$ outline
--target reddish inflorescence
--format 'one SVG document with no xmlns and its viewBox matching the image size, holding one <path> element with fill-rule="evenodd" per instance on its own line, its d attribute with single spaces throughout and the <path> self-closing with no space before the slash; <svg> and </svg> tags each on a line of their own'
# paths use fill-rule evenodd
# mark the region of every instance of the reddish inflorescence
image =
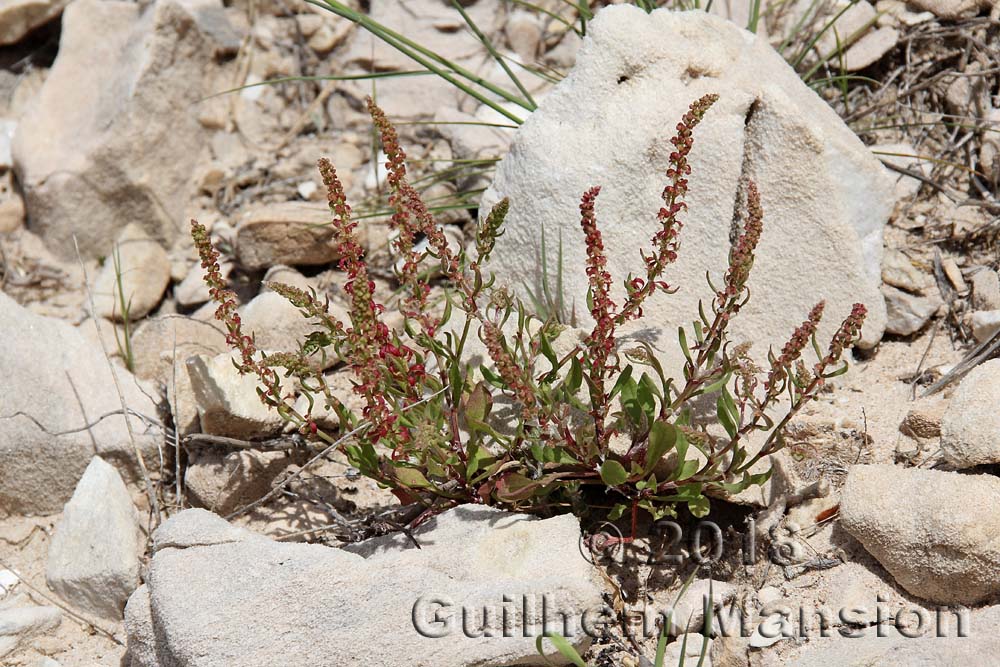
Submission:
<svg viewBox="0 0 1000 667">
<path fill-rule="evenodd" d="M 806 319 L 793 333 L 791 337 L 785 344 L 778 359 L 773 362 L 765 386 L 765 391 L 769 394 L 781 386 L 782 382 L 788 377 L 789 370 L 798 359 L 816 331 L 825 307 L 825 301 L 820 301 L 813 308 Z"/>
</svg>

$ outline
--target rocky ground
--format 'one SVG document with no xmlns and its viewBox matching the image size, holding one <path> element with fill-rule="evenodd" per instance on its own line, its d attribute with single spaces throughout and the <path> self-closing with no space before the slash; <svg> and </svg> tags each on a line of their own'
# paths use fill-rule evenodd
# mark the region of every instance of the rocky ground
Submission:
<svg viewBox="0 0 1000 667">
<path fill-rule="evenodd" d="M 460 3 L 476 26 L 513 63 L 539 110 L 477 102 L 435 76 L 365 76 L 420 68 L 352 22 L 298 0 L 18 1 L 0 4 L 0 456 L 0 663 L 13 666 L 324 665 L 540 665 L 533 637 L 558 613 L 597 628 L 573 639 L 591 665 L 651 665 L 658 630 L 641 633 L 642 620 L 675 606 L 666 665 L 700 651 L 709 578 L 716 609 L 708 659 L 712 665 L 989 665 L 999 646 L 999 507 L 1000 289 L 997 248 L 1000 170 L 999 9 L 985 0 L 766 3 L 754 39 L 743 3 L 715 3 L 710 14 L 601 9 L 582 40 L 573 3 L 540 0 L 540 8 L 482 0 Z M 678 519 L 676 539 L 651 537 L 626 548 L 602 550 L 593 535 L 623 529 L 567 516 L 539 519 L 465 505 L 401 533 L 397 498 L 353 470 L 339 452 L 325 456 L 259 402 L 253 381 L 234 370 L 187 228 L 191 217 L 208 226 L 259 349 L 292 351 L 311 328 L 296 309 L 262 284 L 274 280 L 318 291 L 341 316 L 347 307 L 316 158 L 329 156 L 346 184 L 383 299 L 394 293 L 383 167 L 362 102 L 372 92 L 399 128 L 417 182 L 455 248 L 470 240 L 477 210 L 507 195 L 514 204 L 492 268 L 524 296 L 538 279 L 542 236 L 566 243 L 567 303 L 586 299 L 577 208 L 581 191 L 598 182 L 611 272 L 626 275 L 662 189 L 667 135 L 690 101 L 709 91 L 722 96 L 699 130 L 681 258 L 672 270 L 682 291 L 648 311 L 640 336 L 675 364 L 675 323 L 694 317 L 706 270 L 725 266 L 731 226 L 748 177 L 760 185 L 766 217 L 747 308 L 735 330 L 759 354 L 784 340 L 818 298 L 827 300 L 829 329 L 860 299 L 871 312 L 851 367 L 791 424 L 767 487 L 713 504 L 713 541 L 691 516 Z M 352 6 L 498 86 L 512 83 L 449 1 L 374 0 Z M 435 610 L 457 606 L 479 611 L 468 623 L 434 624 Z M 331 365 L 328 380 L 353 401 L 347 371 Z M 515 637 L 481 635 L 505 627 L 510 612 Z M 815 624 L 828 615 L 828 637 Z"/>
</svg>

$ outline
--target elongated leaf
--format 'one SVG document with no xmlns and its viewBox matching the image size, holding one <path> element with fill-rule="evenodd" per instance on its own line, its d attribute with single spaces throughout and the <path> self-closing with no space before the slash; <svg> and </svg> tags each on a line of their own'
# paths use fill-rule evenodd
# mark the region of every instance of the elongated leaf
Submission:
<svg viewBox="0 0 1000 667">
<path fill-rule="evenodd" d="M 558 634 L 547 635 L 549 640 L 558 651 L 562 655 L 573 663 L 577 667 L 588 667 L 579 654 L 565 638 Z M 543 640 L 546 636 L 539 636 L 536 640 L 536 649 L 540 655 L 545 656 L 545 652 L 543 646 Z"/>
<path fill-rule="evenodd" d="M 426 488 L 431 486 L 430 482 L 426 478 L 423 473 L 415 468 L 404 467 L 400 467 L 395 469 L 394 473 L 398 481 L 403 485 L 410 488 Z"/>
<path fill-rule="evenodd" d="M 648 437 L 646 460 L 646 464 L 644 468 L 644 473 L 648 474 L 665 454 L 676 446 L 678 437 L 678 430 L 670 423 L 663 421 L 656 421 L 653 424 Z"/>
<path fill-rule="evenodd" d="M 633 370 L 633 366 L 629 363 L 619 376 L 609 395 L 609 398 L 614 398 L 630 380 Z"/>
<path fill-rule="evenodd" d="M 717 418 L 726 431 L 730 438 L 735 438 L 737 433 L 737 426 L 722 395 L 717 398 Z"/>
<path fill-rule="evenodd" d="M 607 459 L 602 465 L 600 471 L 602 481 L 609 486 L 617 486 L 622 484 L 627 480 L 628 476 L 627 472 L 620 462 L 612 459 Z"/>
</svg>

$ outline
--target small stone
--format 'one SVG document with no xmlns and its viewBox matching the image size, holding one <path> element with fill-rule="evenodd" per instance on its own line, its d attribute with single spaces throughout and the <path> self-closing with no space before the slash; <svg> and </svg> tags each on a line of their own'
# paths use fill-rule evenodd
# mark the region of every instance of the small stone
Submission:
<svg viewBox="0 0 1000 667">
<path fill-rule="evenodd" d="M 323 25 L 324 17 L 314 13 L 308 14 L 299 14 L 295 16 L 295 20 L 303 37 L 310 38 Z"/>
<path fill-rule="evenodd" d="M 8 234 L 24 227 L 26 213 L 23 199 L 15 192 L 8 192 L 0 201 L 0 234 Z"/>
<path fill-rule="evenodd" d="M 837 18 L 828 29 L 822 32 L 816 46 L 817 50 L 824 59 L 835 58 L 839 49 L 845 49 L 863 36 L 876 21 L 878 16 L 874 7 L 867 0 L 862 0 L 853 4 Z"/>
<path fill-rule="evenodd" d="M 355 23 L 345 18 L 325 12 L 318 17 L 322 20 L 318 26 L 308 38 L 308 46 L 319 54 L 326 54 L 340 46 L 349 38 L 355 28 Z"/>
<path fill-rule="evenodd" d="M 964 294 L 968 292 L 968 287 L 957 261 L 954 257 L 947 257 L 942 260 L 941 265 L 946 276 L 956 291 L 960 294 Z"/>
<path fill-rule="evenodd" d="M 139 320 L 153 310 L 160 301 L 170 281 L 171 268 L 169 258 L 165 250 L 136 224 L 129 224 L 118 236 L 113 247 L 109 251 L 101 271 L 96 280 L 93 288 L 95 308 L 98 315 L 117 321 L 124 320 L 122 300 L 128 310 L 129 320 Z M 120 273 L 121 291 L 117 284 Z M 115 258 L 117 252 L 118 268 Z"/>
<path fill-rule="evenodd" d="M 139 559 L 143 550 L 143 537 L 140 529 L 139 516 L 125 485 L 115 468 L 99 457 L 94 457 L 87 468 L 55 529 L 49 549 L 46 576 L 49 587 L 73 606 L 92 614 L 111 620 L 120 620 L 126 601 L 139 584 Z"/>
<path fill-rule="evenodd" d="M 4 598 L 20 583 L 20 579 L 13 571 L 5 569 L 6 570 L 0 570 L 0 599 Z"/>
<path fill-rule="evenodd" d="M 233 543 L 256 538 L 260 540 L 260 536 L 244 528 L 238 527 L 226 521 L 219 516 L 205 509 L 196 508 L 185 511 L 183 520 L 174 520 L 177 515 L 164 522 L 153 534 L 152 547 L 153 554 L 169 549 L 186 549 L 192 547 Z"/>
<path fill-rule="evenodd" d="M 713 640 L 709 639 L 707 646 L 704 642 L 705 637 L 701 634 L 695 633 L 687 633 L 677 637 L 674 641 L 667 645 L 664 654 L 664 660 L 662 664 L 671 666 L 680 664 L 682 655 L 685 659 L 685 664 L 696 664 L 704 651 L 706 657 L 702 663 L 703 667 L 712 667 L 712 661 L 708 656 L 712 646 Z"/>
<path fill-rule="evenodd" d="M 927 282 L 926 275 L 916 267 L 905 253 L 894 249 L 887 249 L 883 255 L 882 268 L 882 278 L 885 283 L 911 293 L 921 293 L 924 286 Z"/>
<path fill-rule="evenodd" d="M 973 313 L 970 319 L 970 322 L 974 337 L 976 341 L 982 343 L 992 338 L 1000 329 L 1000 310 L 991 310 L 989 311 L 978 311 Z"/>
<path fill-rule="evenodd" d="M 276 264 L 301 265 L 316 265 L 330 263 L 339 258 L 332 228 L 330 224 L 330 212 L 326 207 L 291 202 L 283 204 L 276 204 L 253 210 L 236 228 L 237 259 L 242 266 L 254 270 L 265 269 Z M 364 225 L 358 229 L 363 235 Z"/>
<path fill-rule="evenodd" d="M 995 575 L 1000 569 L 1000 515 L 995 511 L 1000 504 L 1000 479 L 989 475 L 972 475 L 883 464 L 852 466 L 842 490 L 840 524 L 874 556 L 902 587 L 913 596 L 938 604 L 975 605 L 1000 594 L 1000 582 Z"/>
<path fill-rule="evenodd" d="M 879 144 L 871 147 L 872 152 L 881 160 L 897 167 L 929 177 L 933 166 L 929 161 L 921 159 L 916 149 L 908 143 L 895 143 L 891 144 Z M 895 179 L 894 191 L 897 201 L 908 200 L 917 194 L 922 184 L 921 180 L 889 169 L 889 177 Z M 887 258 L 883 257 L 883 267 Z"/>
<path fill-rule="evenodd" d="M 711 583 L 711 598 L 713 609 L 718 609 L 734 598 L 736 590 L 732 584 L 706 579 L 700 579 L 691 583 L 681 599 L 674 604 L 678 590 L 661 591 L 654 595 L 654 608 L 659 614 L 671 611 L 671 623 L 668 633 L 672 636 L 679 636 L 685 633 L 700 632 L 703 626 L 705 606 L 709 599 L 709 592 Z"/>
<path fill-rule="evenodd" d="M 69 0 L 7 0 L 0 5 L 0 46 L 14 45 L 33 30 L 43 25 L 58 16 L 69 2 Z"/>
<path fill-rule="evenodd" d="M 13 167 L 13 160 L 11 152 L 11 147 L 15 130 L 17 126 L 17 121 L 9 119 L 0 118 L 0 171 L 9 170 Z"/>
<path fill-rule="evenodd" d="M 1000 403 L 1000 360 L 994 359 L 985 362 L 976 367 L 963 379 L 952 397 L 950 406 L 943 416 L 941 428 L 941 448 L 948 463 L 959 469 L 987 464 L 1000 463 L 1000 412 L 997 408 Z"/>
<path fill-rule="evenodd" d="M 55 607 L 47 606 L 27 606 L 21 607 L 7 608 L 0 610 L 0 659 L 26 646 L 31 639 L 41 634 L 55 630 L 61 624 L 62 612 Z"/>
<path fill-rule="evenodd" d="M 225 453 L 213 450 L 205 450 L 192 457 L 185 474 L 184 483 L 192 499 L 198 504 L 213 512 L 224 515 L 261 498 L 271 489 L 271 484 L 275 477 L 285 469 L 291 461 L 286 452 L 280 451 L 265 452 L 249 450 Z"/>
<path fill-rule="evenodd" d="M 784 616 L 778 612 L 767 617 L 755 626 L 753 633 L 749 640 L 748 645 L 753 648 L 765 648 L 773 645 L 781 640 L 789 638 L 788 633 L 787 623 Z"/>
<path fill-rule="evenodd" d="M 975 15 L 982 8 L 990 8 L 993 0 L 911 0 L 910 4 L 921 10 L 925 10 L 942 19 L 953 19 Z"/>
<path fill-rule="evenodd" d="M 861 70 L 876 62 L 895 47 L 899 40 L 899 32 L 893 27 L 881 27 L 867 33 L 847 50 L 845 57 L 845 70 L 851 72 Z"/>
<path fill-rule="evenodd" d="M 941 306 L 941 298 L 928 296 L 924 297 L 911 294 L 887 285 L 883 285 L 882 292 L 885 298 L 888 320 L 886 328 L 887 333 L 906 336 L 915 333 L 925 326 Z"/>
<path fill-rule="evenodd" d="M 201 170 L 200 174 L 197 178 L 198 185 L 201 192 L 211 195 L 219 189 L 225 177 L 226 173 L 222 166 L 216 162 L 212 162 Z"/>
<path fill-rule="evenodd" d="M 185 277 L 174 289 L 173 296 L 179 305 L 188 308 L 207 303 L 211 298 L 208 285 L 205 281 L 205 269 L 201 267 L 200 263 L 195 263 Z M 229 261 L 220 261 L 220 274 L 223 280 L 227 280 L 233 268 L 233 263 Z"/>
<path fill-rule="evenodd" d="M 737 635 L 733 636 L 720 635 L 713 638 L 709 655 L 713 667 L 750 667 L 748 654 L 749 638 Z"/>
<path fill-rule="evenodd" d="M 318 185 L 313 181 L 303 181 L 297 185 L 296 192 L 305 200 L 312 200 L 318 192 Z"/>
<path fill-rule="evenodd" d="M 985 268 L 972 275 L 972 301 L 974 309 L 982 311 L 1000 310 L 1000 277 L 995 270 Z"/>
<path fill-rule="evenodd" d="M 941 433 L 942 418 L 944 413 L 944 404 L 940 403 L 936 408 L 916 408 L 909 411 L 902 421 L 899 428 L 904 435 L 920 439 L 930 439 L 939 437 Z"/>
<path fill-rule="evenodd" d="M 313 286 L 309 279 L 305 277 L 302 273 L 291 267 L 283 265 L 276 265 L 268 269 L 262 281 L 261 293 L 273 291 L 269 286 L 269 283 L 279 283 L 307 291 Z"/>
<path fill-rule="evenodd" d="M 241 438 L 259 437 L 276 434 L 284 424 L 278 412 L 263 404 L 258 395 L 258 377 L 252 373 L 241 375 L 233 364 L 233 357 L 225 353 L 212 357 L 200 355 L 189 358 L 186 363 L 203 431 L 210 434 Z"/>
<path fill-rule="evenodd" d="M 980 166 L 988 181 L 995 183 L 1000 181 L 1000 139 L 997 132 L 989 132 L 984 134 L 980 150 Z M 984 125 L 995 128 L 1000 126 L 1000 108 L 991 108 L 985 114 Z"/>
<path fill-rule="evenodd" d="M 543 26 L 537 14 L 516 8 L 509 16 L 504 26 L 504 31 L 506 35 L 508 44 L 514 51 L 521 62 L 527 65 L 534 63 L 538 55 L 540 45 L 543 35 Z"/>
</svg>

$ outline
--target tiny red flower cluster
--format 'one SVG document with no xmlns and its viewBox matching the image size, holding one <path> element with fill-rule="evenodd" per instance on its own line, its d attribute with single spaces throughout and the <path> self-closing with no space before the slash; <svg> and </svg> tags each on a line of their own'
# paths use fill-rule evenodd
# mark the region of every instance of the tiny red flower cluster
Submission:
<svg viewBox="0 0 1000 667">
<path fill-rule="evenodd" d="M 825 301 L 820 301 L 813 308 L 806 319 L 793 333 L 791 337 L 785 344 L 778 359 L 772 363 L 765 386 L 766 393 L 771 394 L 788 376 L 789 370 L 798 359 L 816 331 L 825 307 Z"/>
</svg>

